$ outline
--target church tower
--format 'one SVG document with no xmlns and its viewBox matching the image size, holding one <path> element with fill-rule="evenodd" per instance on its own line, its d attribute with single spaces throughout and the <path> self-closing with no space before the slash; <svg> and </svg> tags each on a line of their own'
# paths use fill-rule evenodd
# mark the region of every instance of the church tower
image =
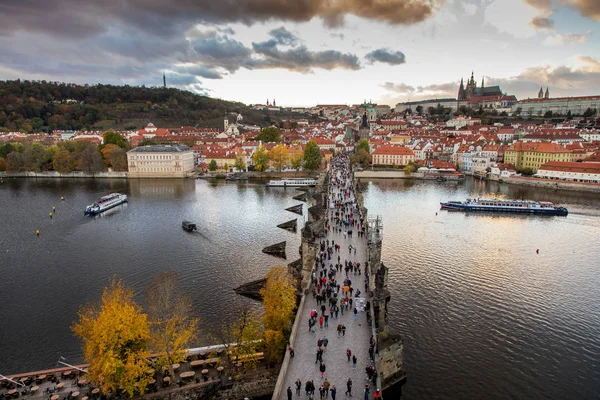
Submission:
<svg viewBox="0 0 600 400">
<path fill-rule="evenodd" d="M 229 121 L 228 118 L 227 113 L 225 113 L 224 120 L 224 132 L 227 133 L 229 125 Z"/>
<path fill-rule="evenodd" d="M 541 87 L 539 92 L 538 93 L 538 98 L 540 99 L 544 97 L 544 94 L 543 87 Z"/>
<path fill-rule="evenodd" d="M 458 99 L 459 101 L 464 100 L 466 100 L 466 95 L 464 85 L 464 81 L 461 77 L 461 81 L 458 93 Z"/>
<path fill-rule="evenodd" d="M 549 99 L 549 87 L 547 87 L 544 97 L 545 99 Z"/>
<path fill-rule="evenodd" d="M 483 78 L 482 76 L 482 81 L 481 88 L 483 89 L 485 86 L 484 76 Z"/>
<path fill-rule="evenodd" d="M 273 101 L 273 106 L 276 107 L 276 102 L 274 98 Z"/>
<path fill-rule="evenodd" d="M 470 98 L 475 96 L 475 92 L 477 87 L 477 85 L 474 78 L 474 73 L 473 71 L 470 79 L 467 84 L 466 93 L 466 99 L 470 99 Z"/>
</svg>

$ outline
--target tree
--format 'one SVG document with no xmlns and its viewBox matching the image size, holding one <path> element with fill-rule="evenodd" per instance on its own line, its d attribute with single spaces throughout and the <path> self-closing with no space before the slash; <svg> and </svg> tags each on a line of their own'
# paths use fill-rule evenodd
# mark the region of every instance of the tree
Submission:
<svg viewBox="0 0 600 400">
<path fill-rule="evenodd" d="M 256 140 L 260 140 L 264 142 L 280 142 L 280 132 L 278 128 L 274 127 L 269 127 L 267 128 L 263 128 L 260 133 L 255 139 Z"/>
<path fill-rule="evenodd" d="M 244 171 L 246 167 L 246 163 L 243 158 L 244 156 L 240 154 L 241 155 L 236 156 L 234 167 L 239 171 Z"/>
<path fill-rule="evenodd" d="M 589 108 L 584 112 L 583 117 L 587 118 L 592 117 L 597 113 L 596 109 Z"/>
<path fill-rule="evenodd" d="M 370 164 L 372 160 L 372 157 L 370 153 L 363 148 L 360 148 L 357 153 L 352 155 L 350 158 L 352 163 L 357 164 L 359 164 L 363 166 L 366 166 Z"/>
<path fill-rule="evenodd" d="M 103 156 L 104 162 L 107 167 L 111 167 L 112 166 L 111 161 L 111 157 L 112 153 L 120 149 L 119 145 L 114 144 L 110 143 L 106 144 L 102 147 L 101 152 Z"/>
<path fill-rule="evenodd" d="M 552 118 L 553 114 L 552 111 L 548 111 L 544 114 L 544 118 Z"/>
<path fill-rule="evenodd" d="M 289 154 L 289 150 L 283 145 L 279 144 L 273 148 L 270 152 L 270 159 L 272 160 L 275 167 L 279 172 L 288 164 Z"/>
<path fill-rule="evenodd" d="M 103 134 L 103 145 L 105 146 L 109 144 L 112 144 L 122 148 L 125 149 L 128 147 L 128 142 L 120 133 L 112 131 L 108 131 Z"/>
<path fill-rule="evenodd" d="M 149 139 L 145 139 L 141 142 L 140 142 L 139 146 L 143 146 L 156 145 L 156 142 Z"/>
<path fill-rule="evenodd" d="M 104 166 L 103 162 L 102 157 L 96 145 L 92 143 L 87 143 L 85 148 L 81 153 L 78 162 L 78 166 L 79 170 L 90 173 L 91 172 L 97 172 L 102 171 Z"/>
<path fill-rule="evenodd" d="M 133 300 L 133 290 L 125 286 L 122 280 L 113 278 L 109 286 L 105 288 L 99 305 L 89 305 L 81 308 L 78 314 L 78 320 L 72 327 L 74 334 L 83 340 L 84 359 L 89 365 L 86 376 L 92 384 L 99 386 L 105 394 L 123 391 L 131 397 L 136 393 L 143 393 L 151 378 L 146 373 L 150 353 L 147 349 L 147 344 L 150 338 L 150 331 L 147 316 Z"/>
<path fill-rule="evenodd" d="M 304 151 L 304 160 L 303 164 L 304 168 L 313 171 L 318 169 L 321 163 L 321 155 L 320 150 L 318 146 L 315 141 L 311 140 L 307 144 Z"/>
<path fill-rule="evenodd" d="M 291 153 L 289 157 L 290 161 L 290 167 L 296 170 L 298 170 L 302 165 L 303 158 L 303 154 L 302 150 L 298 149 L 294 149 Z"/>
<path fill-rule="evenodd" d="M 214 159 L 209 162 L 208 170 L 213 172 L 217 170 L 218 166 L 217 165 L 216 159 L 215 161 Z"/>
<path fill-rule="evenodd" d="M 281 343 L 285 347 L 285 342 L 291 330 L 291 326 L 294 316 L 294 310 L 296 306 L 296 288 L 295 281 L 285 266 L 277 266 L 270 269 L 268 273 L 265 286 L 260 292 L 263 299 L 264 314 L 263 319 L 267 349 L 268 359 L 275 361 L 281 354 Z"/>
<path fill-rule="evenodd" d="M 23 167 L 23 157 L 21 153 L 17 151 L 13 151 L 7 155 L 7 162 L 8 166 L 7 170 L 13 172 L 20 171 Z"/>
<path fill-rule="evenodd" d="M 152 282 L 145 290 L 145 301 L 149 319 L 151 333 L 150 346 L 158 355 L 156 366 L 166 368 L 172 373 L 172 365 L 184 361 L 187 349 L 196 335 L 198 323 L 198 319 L 192 317 L 192 309 L 190 296 L 181 295 L 177 283 L 177 273 L 166 272 L 155 276 Z"/>
<path fill-rule="evenodd" d="M 8 164 L 5 158 L 1 157 L 0 158 L 0 172 L 2 172 L 7 171 L 8 167 Z"/>
<path fill-rule="evenodd" d="M 404 167 L 404 171 L 410 173 L 416 172 L 418 169 L 418 165 L 411 161 Z"/>
<path fill-rule="evenodd" d="M 359 150 L 363 149 L 367 152 L 370 152 L 370 147 L 367 139 L 361 139 L 358 144 L 357 146 L 357 150 Z"/>
<path fill-rule="evenodd" d="M 253 156 L 253 160 L 255 167 L 255 169 L 262 172 L 266 170 L 268 166 L 269 160 L 269 153 L 264 147 L 260 146 L 254 153 Z"/>
<path fill-rule="evenodd" d="M 110 162 L 114 171 L 127 171 L 128 167 L 126 151 L 124 149 L 120 148 L 110 154 Z"/>
<path fill-rule="evenodd" d="M 420 105 L 419 104 L 416 108 L 416 111 L 419 116 L 422 115 L 423 109 L 424 108 Z"/>
<path fill-rule="evenodd" d="M 58 152 L 53 158 L 53 167 L 55 171 L 62 173 L 70 173 L 73 169 L 73 162 L 71 154 L 68 150 L 63 149 Z"/>
<path fill-rule="evenodd" d="M 257 361 L 249 356 L 255 354 L 261 345 L 262 333 L 262 329 L 260 317 L 247 306 L 240 311 L 232 315 L 226 316 L 223 323 L 212 335 L 214 341 L 222 345 L 227 356 L 227 362 L 230 369 L 237 363 L 240 358 L 248 356 L 247 360 L 244 364 L 246 368 L 253 368 Z"/>
</svg>

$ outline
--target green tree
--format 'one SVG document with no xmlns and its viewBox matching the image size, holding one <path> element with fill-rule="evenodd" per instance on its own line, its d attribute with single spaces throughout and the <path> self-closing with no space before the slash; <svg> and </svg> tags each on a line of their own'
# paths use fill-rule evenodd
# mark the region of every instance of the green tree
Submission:
<svg viewBox="0 0 600 400">
<path fill-rule="evenodd" d="M 55 171 L 62 173 L 70 173 L 73 169 L 73 162 L 71 154 L 68 150 L 63 149 L 53 156 L 53 167 Z"/>
<path fill-rule="evenodd" d="M 424 108 L 420 105 L 419 104 L 416 108 L 416 111 L 419 116 L 422 115 L 423 109 Z"/>
<path fill-rule="evenodd" d="M 280 142 L 280 132 L 278 128 L 274 127 L 269 127 L 267 128 L 263 128 L 260 133 L 255 139 L 260 140 L 264 142 Z"/>
<path fill-rule="evenodd" d="M 209 162 L 209 166 L 208 167 L 209 171 L 216 171 L 218 167 L 217 164 L 216 159 L 215 161 L 214 159 Z"/>
<path fill-rule="evenodd" d="M 254 152 L 253 156 L 253 160 L 256 171 L 257 170 L 262 172 L 266 170 L 269 164 L 269 152 L 263 147 L 261 146 Z"/>
<path fill-rule="evenodd" d="M 357 147 L 357 151 L 364 149 L 368 154 L 370 151 L 370 147 L 367 139 L 361 139 L 358 144 Z"/>
<path fill-rule="evenodd" d="M 355 164 L 359 164 L 363 166 L 366 166 L 370 164 L 372 160 L 372 157 L 370 153 L 363 148 L 360 148 L 357 153 L 353 154 L 350 158 L 352 163 Z"/>
<path fill-rule="evenodd" d="M 241 155 L 237 156 L 236 157 L 234 167 L 239 171 L 244 171 L 246 167 L 246 164 L 244 160 Z"/>
<path fill-rule="evenodd" d="M 23 157 L 21 153 L 17 151 L 13 151 L 7 155 L 7 162 L 8 166 L 7 170 L 13 172 L 20 171 L 22 170 L 24 165 L 23 158 Z"/>
<path fill-rule="evenodd" d="M 13 145 L 11 143 L 7 143 L 3 145 L 0 145 L 0 157 L 6 158 L 7 157 L 9 153 L 11 153 L 14 149 Z"/>
<path fill-rule="evenodd" d="M 595 115 L 596 115 L 597 111 L 596 109 L 589 108 L 584 112 L 583 117 L 587 118 L 592 117 Z"/>
<path fill-rule="evenodd" d="M 418 169 L 418 165 L 411 161 L 404 167 L 404 171 L 410 173 L 416 172 Z"/>
<path fill-rule="evenodd" d="M 544 118 L 552 118 L 553 114 L 552 111 L 548 111 L 544 114 Z"/>
<path fill-rule="evenodd" d="M 115 145 L 124 149 L 128 149 L 128 142 L 120 133 L 112 131 L 108 131 L 103 134 L 103 145 L 105 146 L 109 144 L 111 144 Z"/>
<path fill-rule="evenodd" d="M 322 159 L 319 147 L 318 146 L 315 141 L 311 140 L 307 144 L 304 150 L 304 157 L 303 155 L 304 160 L 303 164 L 304 168 L 308 170 L 313 171 L 319 168 L 321 164 Z"/>
<path fill-rule="evenodd" d="M 38 117 L 35 117 L 31 119 L 31 125 L 34 131 L 38 132 L 43 125 L 44 125 L 44 121 L 42 118 Z"/>
</svg>

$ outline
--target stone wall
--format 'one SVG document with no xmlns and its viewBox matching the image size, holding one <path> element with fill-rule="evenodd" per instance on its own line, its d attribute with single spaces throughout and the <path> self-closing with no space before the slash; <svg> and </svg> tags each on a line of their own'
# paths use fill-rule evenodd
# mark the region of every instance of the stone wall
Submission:
<svg viewBox="0 0 600 400">
<path fill-rule="evenodd" d="M 128 178 L 127 172 L 107 172 L 87 173 L 78 171 L 65 174 L 53 171 L 46 171 L 44 172 L 0 172 L 0 177 L 15 177 L 38 178 Z"/>
</svg>

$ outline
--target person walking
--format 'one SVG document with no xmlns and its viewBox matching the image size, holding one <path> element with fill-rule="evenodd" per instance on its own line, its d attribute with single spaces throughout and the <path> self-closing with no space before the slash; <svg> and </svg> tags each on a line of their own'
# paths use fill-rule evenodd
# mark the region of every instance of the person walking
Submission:
<svg viewBox="0 0 600 400">
<path fill-rule="evenodd" d="M 324 349 L 325 353 L 327 348 L 328 342 L 328 340 L 326 336 L 325 336 L 322 341 Z"/>
<path fill-rule="evenodd" d="M 323 387 L 325 390 L 325 397 L 327 398 L 329 397 L 330 385 L 331 387 L 330 383 L 327 378 L 326 378 L 324 382 L 323 383 Z"/>
<path fill-rule="evenodd" d="M 334 384 L 333 386 L 332 386 L 330 391 L 332 400 L 336 400 L 337 389 L 336 388 Z"/>
<path fill-rule="evenodd" d="M 326 370 L 326 366 L 324 362 L 322 360 L 319 368 L 321 377 L 322 378 L 324 378 L 324 374 Z"/>
<path fill-rule="evenodd" d="M 301 392 L 301 388 L 302 384 L 300 380 L 301 379 L 297 379 L 295 383 L 296 391 L 296 395 L 299 396 L 300 396 Z"/>
<path fill-rule="evenodd" d="M 369 400 L 370 388 L 368 384 L 365 385 L 364 394 L 364 400 Z"/>
<path fill-rule="evenodd" d="M 350 349 L 348 348 L 347 347 L 346 353 L 347 357 L 347 361 L 350 362 L 351 360 L 352 353 Z"/>
<path fill-rule="evenodd" d="M 353 369 L 356 369 L 357 365 L 357 359 L 355 355 L 353 355 L 352 358 L 353 365 Z"/>
<path fill-rule="evenodd" d="M 288 386 L 287 391 L 287 396 L 288 400 L 292 400 L 293 398 L 293 394 L 292 390 L 290 386 Z"/>
<path fill-rule="evenodd" d="M 347 387 L 347 391 L 344 393 L 347 395 L 352 396 L 352 379 L 349 377 L 346 383 Z"/>
<path fill-rule="evenodd" d="M 295 357 L 293 356 L 295 355 L 293 346 L 290 344 L 288 344 L 288 348 L 290 355 L 291 358 Z"/>
<path fill-rule="evenodd" d="M 354 316 L 354 320 L 357 320 L 357 314 L 358 312 L 356 307 L 355 306 L 353 312 Z"/>
</svg>

